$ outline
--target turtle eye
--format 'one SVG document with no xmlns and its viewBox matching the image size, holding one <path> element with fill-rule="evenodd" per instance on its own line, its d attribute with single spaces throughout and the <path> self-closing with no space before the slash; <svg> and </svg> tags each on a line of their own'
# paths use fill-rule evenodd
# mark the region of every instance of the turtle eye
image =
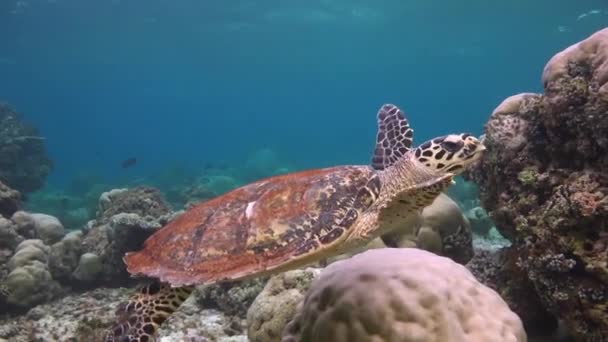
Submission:
<svg viewBox="0 0 608 342">
<path fill-rule="evenodd" d="M 462 142 L 444 141 L 442 142 L 442 146 L 446 151 L 451 152 L 457 152 L 463 145 L 463 143 Z"/>
</svg>

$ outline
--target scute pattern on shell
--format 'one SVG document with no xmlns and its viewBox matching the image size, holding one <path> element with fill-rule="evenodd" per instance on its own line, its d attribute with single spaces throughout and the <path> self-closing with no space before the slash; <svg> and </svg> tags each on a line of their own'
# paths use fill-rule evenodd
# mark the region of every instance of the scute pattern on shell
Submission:
<svg viewBox="0 0 608 342">
<path fill-rule="evenodd" d="M 201 203 L 173 221 L 149 238 L 141 251 L 127 254 L 125 260 L 129 273 L 155 277 L 174 285 L 199 284 L 241 279 L 257 275 L 283 265 L 296 258 L 310 254 L 327 247 L 341 237 L 377 198 L 380 191 L 380 179 L 370 166 L 343 166 L 288 174 L 257 181 L 209 201 Z"/>
</svg>

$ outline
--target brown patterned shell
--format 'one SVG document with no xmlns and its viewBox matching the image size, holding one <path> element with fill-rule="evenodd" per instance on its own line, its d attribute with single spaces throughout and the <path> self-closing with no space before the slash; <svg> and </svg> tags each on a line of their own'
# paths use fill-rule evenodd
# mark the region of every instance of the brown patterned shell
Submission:
<svg viewBox="0 0 608 342">
<path fill-rule="evenodd" d="M 249 184 L 211 200 L 199 204 L 169 223 L 146 240 L 141 251 L 128 253 L 124 259 L 130 274 L 154 277 L 174 285 L 199 284 L 241 279 L 268 272 L 289 262 L 329 247 L 348 231 L 364 210 L 374 202 L 380 190 L 380 179 L 372 168 L 364 166 L 344 166 L 293 173 L 269 178 Z"/>
</svg>

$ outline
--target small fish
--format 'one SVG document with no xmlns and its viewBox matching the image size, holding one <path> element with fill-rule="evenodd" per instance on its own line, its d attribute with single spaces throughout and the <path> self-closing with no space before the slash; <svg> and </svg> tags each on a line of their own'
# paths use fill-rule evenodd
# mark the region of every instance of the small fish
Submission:
<svg viewBox="0 0 608 342">
<path fill-rule="evenodd" d="M 594 15 L 599 15 L 601 14 L 601 10 L 597 9 L 593 9 L 585 13 L 580 14 L 577 18 L 577 21 L 579 21 L 589 16 Z"/>
<path fill-rule="evenodd" d="M 122 168 L 128 168 L 133 166 L 137 163 L 137 159 L 134 157 L 132 157 L 125 160 L 121 163 Z"/>
</svg>

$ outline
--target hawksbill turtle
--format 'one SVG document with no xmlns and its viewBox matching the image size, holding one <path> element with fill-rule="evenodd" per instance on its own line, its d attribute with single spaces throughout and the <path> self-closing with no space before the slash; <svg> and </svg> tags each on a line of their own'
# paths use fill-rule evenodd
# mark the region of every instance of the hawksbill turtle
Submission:
<svg viewBox="0 0 608 342">
<path fill-rule="evenodd" d="M 377 113 L 378 130 L 371 165 L 346 165 L 284 174 L 256 181 L 194 206 L 149 237 L 140 251 L 127 253 L 124 257 L 128 272 L 135 276 L 144 276 L 159 279 L 141 288 L 126 302 L 117 309 L 117 319 L 106 335 L 106 341 L 154 341 L 159 327 L 190 295 L 196 285 L 233 281 L 273 274 L 296 268 L 361 247 L 373 239 L 398 227 L 405 217 L 428 205 L 453 182 L 453 177 L 478 158 L 485 148 L 481 142 L 470 134 L 452 134 L 435 138 L 413 148 L 413 131 L 402 111 L 393 104 L 384 104 Z"/>
</svg>

